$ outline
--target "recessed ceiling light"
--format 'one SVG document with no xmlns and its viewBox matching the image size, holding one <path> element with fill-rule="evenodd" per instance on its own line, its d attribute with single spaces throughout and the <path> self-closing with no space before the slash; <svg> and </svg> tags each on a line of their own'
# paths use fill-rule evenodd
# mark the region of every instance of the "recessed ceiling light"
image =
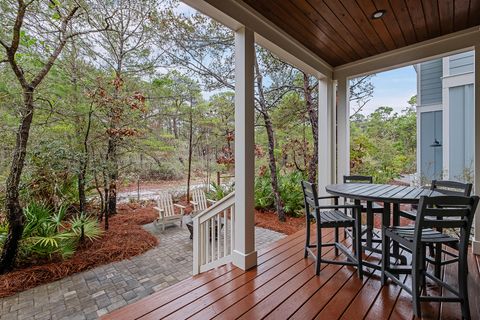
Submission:
<svg viewBox="0 0 480 320">
<path fill-rule="evenodd" d="M 372 19 L 379 19 L 383 17 L 385 15 L 386 11 L 384 10 L 379 10 L 375 11 L 372 15 Z"/>
</svg>

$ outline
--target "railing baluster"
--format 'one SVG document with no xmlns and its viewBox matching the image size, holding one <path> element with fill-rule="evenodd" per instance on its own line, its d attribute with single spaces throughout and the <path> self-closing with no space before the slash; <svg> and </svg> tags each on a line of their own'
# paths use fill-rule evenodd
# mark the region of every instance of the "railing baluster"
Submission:
<svg viewBox="0 0 480 320">
<path fill-rule="evenodd" d="M 210 250 L 208 240 L 208 227 L 210 223 L 210 221 L 208 220 L 206 221 L 205 222 L 205 258 L 205 264 L 209 263 L 210 261 Z"/>
<path fill-rule="evenodd" d="M 211 217 L 213 218 L 210 218 L 210 235 L 211 251 L 212 261 L 216 260 L 215 259 L 215 237 L 214 233 L 215 229 L 215 217 Z"/>
<path fill-rule="evenodd" d="M 231 224 L 231 236 L 230 234 L 231 240 L 230 249 L 229 254 L 232 254 L 234 249 L 235 227 L 235 217 L 234 204 L 231 208 L 230 206 Z"/>
<path fill-rule="evenodd" d="M 220 259 L 220 239 L 221 235 L 220 231 L 221 226 L 220 221 L 220 214 L 218 214 L 216 215 L 217 225 L 216 235 L 217 239 L 217 259 Z"/>
<path fill-rule="evenodd" d="M 194 268 L 193 273 L 196 274 L 221 265 L 231 261 L 231 255 L 235 246 L 235 202 L 234 192 L 210 207 L 206 209 L 194 218 L 194 223 L 193 236 L 194 242 L 193 246 L 194 250 Z"/>
<path fill-rule="evenodd" d="M 223 213 L 223 222 L 224 226 L 223 233 L 224 246 L 223 251 L 223 255 L 224 257 L 227 256 L 227 237 L 228 225 L 227 214 L 227 210 L 224 210 Z"/>
</svg>

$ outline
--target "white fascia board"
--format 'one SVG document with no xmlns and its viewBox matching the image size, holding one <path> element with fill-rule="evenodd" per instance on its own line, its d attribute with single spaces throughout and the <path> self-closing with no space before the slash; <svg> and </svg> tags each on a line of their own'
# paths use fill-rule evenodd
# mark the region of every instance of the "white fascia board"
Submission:
<svg viewBox="0 0 480 320">
<path fill-rule="evenodd" d="M 256 42 L 284 60 L 303 71 L 319 78 L 332 78 L 333 67 L 295 39 L 279 28 L 269 20 L 243 2 L 234 0 L 181 0 L 185 3 L 200 12 L 223 24 L 234 31 L 244 27 L 254 32 Z"/>
<path fill-rule="evenodd" d="M 480 27 L 476 27 L 471 28 L 439 37 L 421 42 L 401 48 L 393 50 L 360 60 L 342 65 L 334 68 L 334 79 L 351 78 L 374 73 L 390 70 L 442 57 L 472 50 L 475 44 L 480 37 Z"/>
<path fill-rule="evenodd" d="M 475 80 L 474 72 L 467 72 L 469 73 L 465 73 L 459 74 L 446 76 L 442 78 L 443 80 L 443 87 L 452 87 L 465 85 L 474 84 Z"/>
</svg>

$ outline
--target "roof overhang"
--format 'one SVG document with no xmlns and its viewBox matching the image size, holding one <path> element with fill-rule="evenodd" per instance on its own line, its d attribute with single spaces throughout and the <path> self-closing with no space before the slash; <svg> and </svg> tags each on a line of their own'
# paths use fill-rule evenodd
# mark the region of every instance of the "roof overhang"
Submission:
<svg viewBox="0 0 480 320">
<path fill-rule="evenodd" d="M 268 49 L 285 61 L 306 72 L 319 78 L 326 77 L 334 79 L 344 79 L 388 70 L 432 59 L 465 51 L 472 50 L 474 46 L 480 44 L 480 26 L 474 27 L 396 49 L 335 67 L 333 67 L 294 38 L 242 1 L 230 0 L 181 0 L 191 7 L 216 20 L 233 30 L 245 27 L 255 32 L 255 39 L 258 44 Z"/>
</svg>

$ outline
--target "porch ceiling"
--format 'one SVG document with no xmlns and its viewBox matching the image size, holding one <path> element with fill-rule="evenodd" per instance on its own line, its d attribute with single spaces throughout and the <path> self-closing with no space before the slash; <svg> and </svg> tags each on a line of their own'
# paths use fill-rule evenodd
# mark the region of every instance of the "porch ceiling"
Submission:
<svg viewBox="0 0 480 320">
<path fill-rule="evenodd" d="M 241 0 L 305 46 L 334 67 L 420 42 L 451 33 L 480 25 L 480 0 L 398 0 L 394 1 L 380 0 L 287 0 L 280 1 L 261 0 Z M 372 14 L 378 10 L 385 10 L 385 15 L 379 19 L 372 19 Z"/>
</svg>

